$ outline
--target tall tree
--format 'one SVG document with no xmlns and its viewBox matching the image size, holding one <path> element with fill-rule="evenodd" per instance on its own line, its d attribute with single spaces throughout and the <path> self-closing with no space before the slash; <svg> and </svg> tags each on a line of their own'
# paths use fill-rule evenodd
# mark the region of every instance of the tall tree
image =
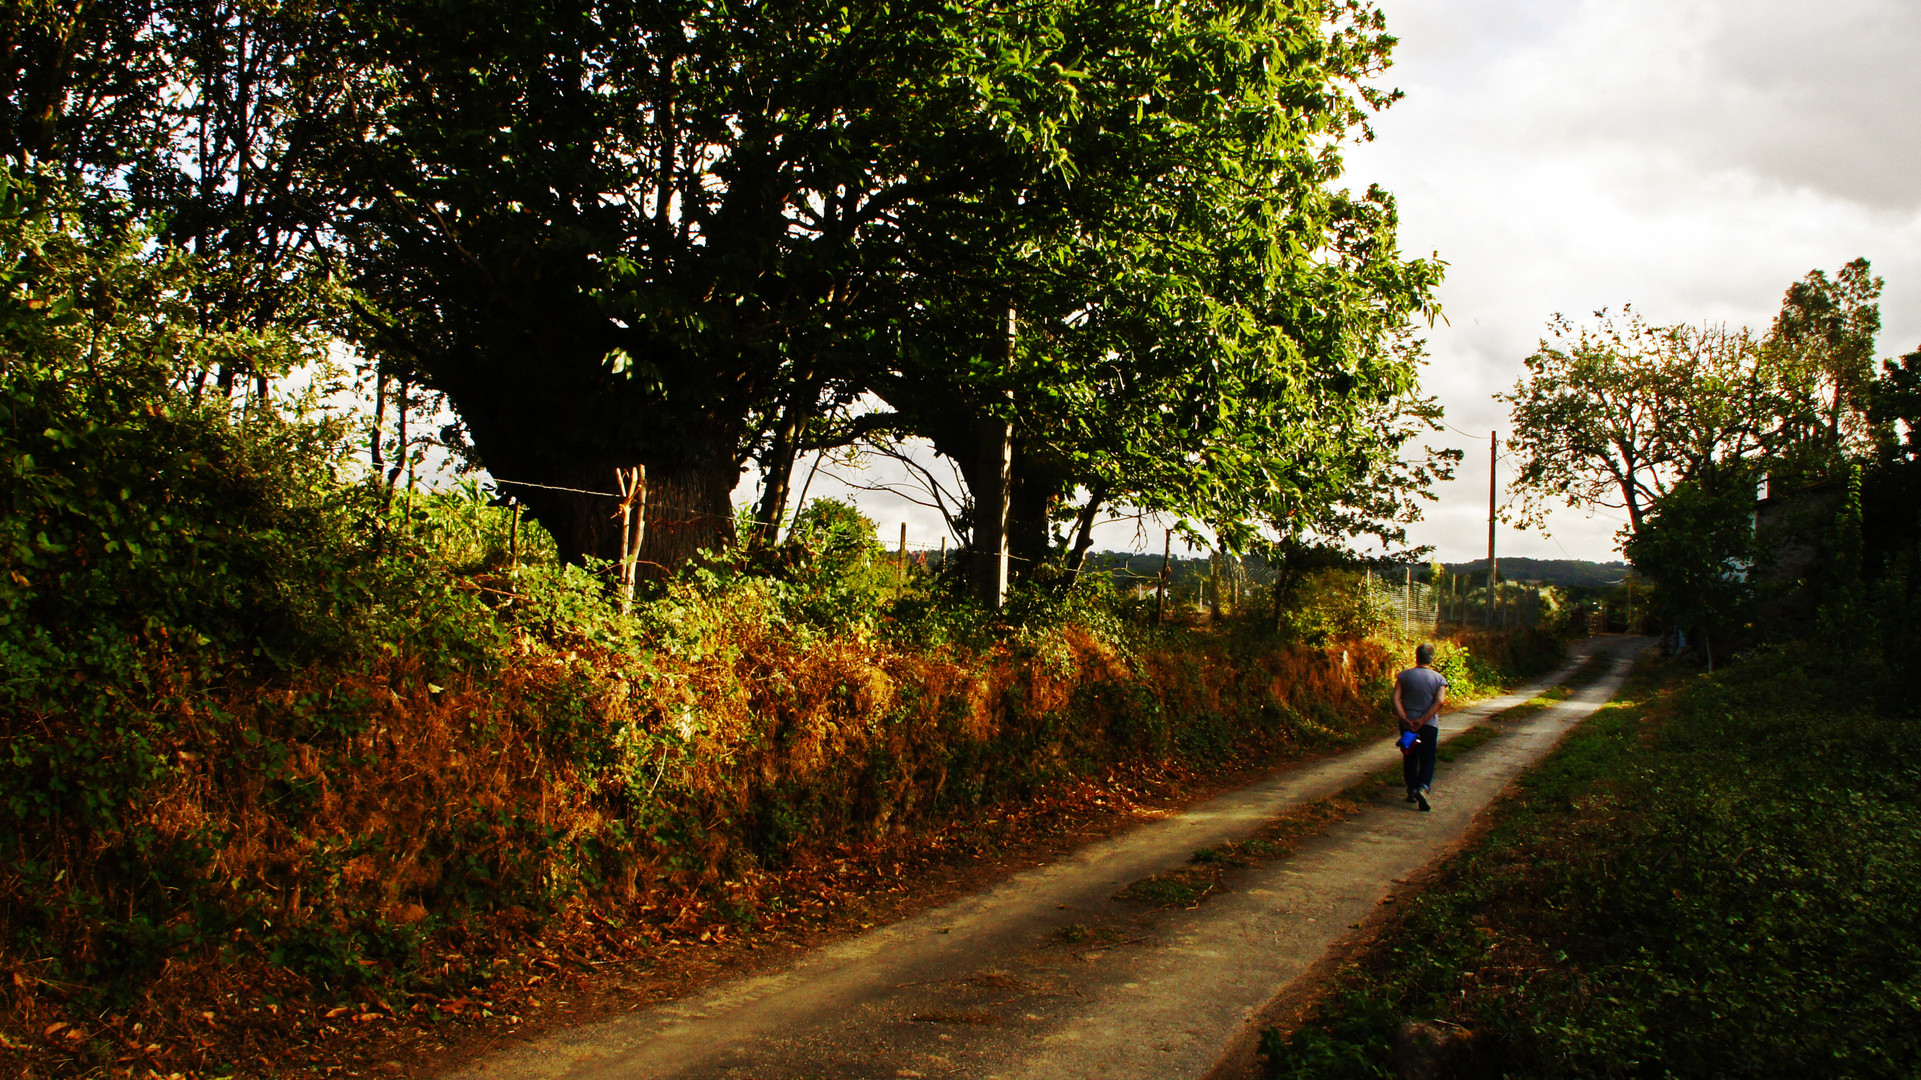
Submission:
<svg viewBox="0 0 1921 1080">
<path fill-rule="evenodd" d="M 1846 456 L 1864 451 L 1870 440 L 1867 406 L 1874 377 L 1874 350 L 1881 323 L 1877 304 L 1883 282 L 1872 274 L 1864 257 L 1845 264 L 1832 278 L 1819 268 L 1789 287 L 1764 345 L 1790 383 L 1811 388 L 1806 394 L 1783 399 L 1778 435 L 1772 449 L 1779 468 L 1807 474 L 1833 474 Z"/>
<path fill-rule="evenodd" d="M 837 4 L 501 3 L 450 14 L 433 2 L 368 5 L 366 67 L 390 88 L 347 186 L 364 197 L 347 218 L 355 277 L 366 299 L 367 343 L 451 398 L 497 477 L 535 483 L 526 499 L 572 557 L 609 554 L 617 543 L 604 500 L 576 492 L 609 490 L 615 466 L 646 466 L 651 519 L 642 559 L 666 566 L 729 537 L 729 495 L 764 422 L 813 405 L 872 344 L 902 269 L 897 246 L 922 205 L 986 186 L 1022 136 L 994 128 L 996 87 L 1011 78 L 1062 83 L 1064 74 L 1033 75 L 1005 54 L 979 55 L 972 11 L 940 2 L 846 8 Z"/>
<path fill-rule="evenodd" d="M 1652 326 L 1630 307 L 1617 317 L 1602 311 L 1593 326 L 1578 327 L 1559 315 L 1550 323 L 1552 334 L 1526 362 L 1527 375 L 1503 399 L 1510 403 L 1513 431 L 1507 443 L 1521 458 L 1512 489 L 1522 497 L 1522 518 L 1539 523 L 1551 498 L 1579 507 L 1625 509 L 1627 534 L 1638 534 L 1650 509 L 1680 484 L 1705 477 L 1721 462 L 1748 457 L 1768 447 L 1779 424 L 1778 408 L 1784 392 L 1779 371 L 1747 330 L 1721 327 Z"/>
<path fill-rule="evenodd" d="M 338 45 L 343 29 L 335 7 L 273 0 L 60 0 L 8 6 L 0 18 L 0 154 L 30 170 L 61 178 L 54 188 L 97 227 L 112 232 L 132 220 L 157 243 L 195 256 L 195 322 L 232 346 L 202 354 L 195 378 L 215 377 L 224 388 L 275 374 L 293 356 L 274 341 L 323 328 L 330 315 L 313 255 L 325 235 L 327 200 L 314 198 L 313 174 L 346 137 L 357 140 L 357 110 Z"/>
<path fill-rule="evenodd" d="M 1030 561 L 1046 555 L 1053 527 L 1113 499 L 1229 522 L 1259 486 L 1316 487 L 1330 463 L 1381 452 L 1354 421 L 1411 392 L 1412 364 L 1385 337 L 1427 302 L 1437 267 L 1398 258 L 1387 196 L 1337 192 L 1338 149 L 1389 96 L 1368 87 L 1392 47 L 1378 11 L 1359 0 L 986 3 L 916 0 L 851 8 L 815 0 L 719 6 L 682 0 L 265 3 L 157 0 L 143 7 L 74 1 L 46 6 L 73 24 L 21 22 L 8 131 L 61 151 L 162 220 L 164 237 L 231 271 L 204 279 L 205 316 L 258 326 L 326 317 L 309 299 L 316 275 L 352 285 L 351 337 L 391 375 L 448 396 L 495 476 L 516 483 L 571 559 L 617 551 L 610 501 L 613 468 L 645 464 L 650 482 L 646 561 L 666 567 L 730 534 L 729 494 L 748 459 L 783 477 L 823 407 L 873 392 L 894 409 L 873 422 L 962 454 L 975 424 L 998 417 L 1016 428 L 1015 535 Z M 83 75 L 49 88 L 35 58 L 44 53 Z M 245 355 L 217 359 L 222 378 L 251 372 Z M 50 100 L 73 106 L 51 127 L 37 120 Z"/>
<path fill-rule="evenodd" d="M 1398 256 L 1392 199 L 1377 189 L 1358 196 L 1337 189 L 1340 142 L 1366 130 L 1367 111 L 1392 99 L 1367 88 L 1393 46 L 1378 12 L 1361 4 L 1063 4 L 1037 63 L 1076 73 L 1068 113 L 1055 121 L 1052 101 L 1020 105 L 1051 124 L 1049 142 L 1059 156 L 1008 171 L 1009 185 L 945 207 L 928 234 L 968 240 L 960 248 L 919 247 L 927 286 L 901 322 L 907 338 L 866 384 L 892 408 L 865 418 L 868 427 L 927 437 L 976 486 L 975 430 L 990 416 L 1012 422 L 1014 449 L 1008 544 L 1019 568 L 1084 551 L 1093 517 L 1105 502 L 1122 503 L 1204 519 L 1238 536 L 1272 501 L 1323 488 L 1333 465 L 1395 453 L 1352 419 L 1406 403 L 1415 386 L 1413 356 L 1395 343 L 1410 314 L 1429 308 L 1439 265 Z M 1011 310 L 1017 330 L 1009 351 L 1003 327 Z"/>
</svg>

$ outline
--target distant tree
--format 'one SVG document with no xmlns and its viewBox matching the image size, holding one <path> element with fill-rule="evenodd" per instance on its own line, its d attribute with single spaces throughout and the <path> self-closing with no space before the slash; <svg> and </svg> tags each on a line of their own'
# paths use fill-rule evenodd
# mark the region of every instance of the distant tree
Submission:
<svg viewBox="0 0 1921 1080">
<path fill-rule="evenodd" d="M 1766 460 L 1765 473 L 1805 476 L 1831 471 L 1867 440 L 1867 397 L 1880 282 L 1869 276 L 1866 260 L 1855 260 L 1831 280 L 1818 269 L 1789 289 L 1770 333 L 1760 340 L 1743 328 L 1650 325 L 1630 307 L 1617 316 L 1602 311 L 1591 326 L 1577 326 L 1560 315 L 1550 322 L 1551 335 L 1526 362 L 1527 375 L 1506 395 L 1514 430 L 1507 443 L 1521 458 L 1511 489 L 1520 497 L 1520 519 L 1539 525 L 1551 500 L 1579 507 L 1623 509 L 1628 516 L 1623 538 L 1639 534 L 1650 510 L 1683 484 L 1698 484 L 1718 495 L 1733 481 L 1718 474 L 1753 476 L 1741 463 Z"/>
<path fill-rule="evenodd" d="M 1617 316 L 1600 311 L 1593 326 L 1577 326 L 1560 315 L 1550 322 L 1551 334 L 1525 362 L 1527 373 L 1511 393 L 1498 395 L 1510 404 L 1513 432 L 1506 444 L 1521 457 L 1511 489 L 1521 497 L 1519 515 L 1524 522 L 1541 523 L 1552 500 L 1578 507 L 1626 510 L 1626 535 L 1638 534 L 1650 509 L 1672 491 L 1726 461 L 1739 460 L 1762 449 L 1776 420 L 1771 411 L 1776 394 L 1758 342 L 1745 330 L 1650 325 L 1630 307 Z"/>
</svg>

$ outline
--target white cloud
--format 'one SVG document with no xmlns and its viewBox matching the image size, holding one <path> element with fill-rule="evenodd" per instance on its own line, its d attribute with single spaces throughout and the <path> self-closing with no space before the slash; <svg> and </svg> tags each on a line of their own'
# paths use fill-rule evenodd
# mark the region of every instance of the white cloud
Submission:
<svg viewBox="0 0 1921 1080">
<path fill-rule="evenodd" d="M 1899 354 L 1921 343 L 1921 136 L 1921 75 L 1906 59 L 1921 42 L 1921 5 L 1859 0 L 1816 6 L 1718 0 L 1519 3 L 1506 0 L 1384 0 L 1390 26 L 1403 42 L 1386 80 L 1409 96 L 1376 121 L 1377 141 L 1351 151 L 1347 178 L 1357 186 L 1378 180 L 1400 198 L 1404 251 L 1437 253 L 1451 265 L 1441 295 L 1448 322 L 1431 333 L 1427 385 L 1447 405 L 1451 424 L 1474 433 L 1505 426 L 1505 409 L 1489 396 L 1514 384 L 1548 317 L 1634 303 L 1656 321 L 1723 322 L 1766 328 L 1786 286 L 1813 268 L 1832 269 L 1865 254 L 1885 278 L 1883 354 Z M 1485 552 L 1486 443 L 1460 439 L 1470 459 L 1416 536 L 1453 560 Z M 1550 538 L 1504 531 L 1501 548 L 1511 554 L 1610 558 L 1616 521 L 1562 513 Z"/>
</svg>

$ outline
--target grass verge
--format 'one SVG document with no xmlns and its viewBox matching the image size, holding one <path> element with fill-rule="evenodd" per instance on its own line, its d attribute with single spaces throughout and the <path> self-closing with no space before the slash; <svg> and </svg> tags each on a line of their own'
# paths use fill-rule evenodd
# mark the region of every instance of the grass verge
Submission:
<svg viewBox="0 0 1921 1080">
<path fill-rule="evenodd" d="M 1644 663 L 1615 702 L 1596 713 L 1523 783 L 1484 842 L 1454 859 L 1292 1033 L 1268 1032 L 1262 1043 L 1276 1077 L 1488 1076 L 1909 1077 L 1921 1055 L 1921 933 L 1911 911 L 1921 880 L 1921 814 L 1905 772 L 1907 725 L 1876 708 L 1861 676 L 1847 665 L 1776 656 L 1707 677 L 1680 679 Z"/>
</svg>

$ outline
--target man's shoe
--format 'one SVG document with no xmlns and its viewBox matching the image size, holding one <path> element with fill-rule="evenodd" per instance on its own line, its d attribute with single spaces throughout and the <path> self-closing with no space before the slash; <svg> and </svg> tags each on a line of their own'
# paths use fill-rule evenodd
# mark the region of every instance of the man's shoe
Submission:
<svg viewBox="0 0 1921 1080">
<path fill-rule="evenodd" d="M 1411 803 L 1416 802 L 1417 798 L 1415 789 L 1408 789 L 1405 801 Z"/>
<path fill-rule="evenodd" d="M 1417 803 L 1417 809 L 1422 812 L 1429 812 L 1431 808 L 1428 800 L 1424 791 L 1417 790 L 1415 794 L 1415 799 Z"/>
</svg>

